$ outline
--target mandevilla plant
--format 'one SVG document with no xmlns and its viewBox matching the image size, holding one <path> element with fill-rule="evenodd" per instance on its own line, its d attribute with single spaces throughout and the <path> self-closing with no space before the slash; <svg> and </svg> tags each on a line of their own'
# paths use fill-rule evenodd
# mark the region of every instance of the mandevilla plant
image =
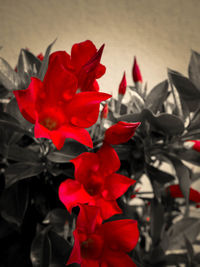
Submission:
<svg viewBox="0 0 200 267">
<path fill-rule="evenodd" d="M 168 71 L 168 79 L 156 86 L 149 92 L 143 85 L 142 73 L 135 57 L 132 71 L 134 86 L 127 86 L 125 71 L 118 89 L 118 99 L 111 99 L 111 95 L 101 92 L 97 80 L 104 75 L 106 68 L 101 62 L 104 44 L 98 50 L 90 40 L 72 45 L 71 55 L 64 51 L 50 52 L 55 41 L 49 45 L 44 55 L 35 56 L 27 49 L 21 50 L 15 70 L 1 57 L 0 62 L 0 162 L 1 166 L 0 193 L 0 242 L 1 246 L 0 267 L 13 266 L 53 267 L 70 266 L 92 267 L 177 266 L 184 264 L 190 266 L 200 263 L 200 253 L 194 247 L 200 229 L 200 219 L 189 214 L 195 210 L 197 214 L 200 203 L 200 193 L 190 185 L 199 178 L 199 173 L 193 171 L 193 165 L 200 166 L 199 146 L 200 132 L 199 124 L 200 114 L 198 103 L 200 96 L 200 56 L 196 52 L 192 53 L 189 69 L 189 79 L 172 70 Z M 151 183 L 150 191 L 145 194 L 141 188 L 144 176 Z"/>
</svg>

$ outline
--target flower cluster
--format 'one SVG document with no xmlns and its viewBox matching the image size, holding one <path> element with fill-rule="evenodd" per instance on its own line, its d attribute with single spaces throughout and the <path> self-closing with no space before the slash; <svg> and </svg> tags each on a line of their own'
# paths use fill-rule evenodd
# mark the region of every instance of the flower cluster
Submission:
<svg viewBox="0 0 200 267">
<path fill-rule="evenodd" d="M 136 245 L 139 237 L 139 233 L 136 221 L 129 219 L 103 222 L 114 215 L 122 212 L 116 201 L 119 197 L 123 195 L 135 181 L 116 172 L 120 167 L 120 159 L 112 146 L 126 142 L 133 136 L 140 123 L 128 123 L 120 121 L 106 130 L 102 147 L 96 152 L 86 152 L 71 160 L 75 168 L 75 180 L 69 178 L 59 186 L 59 198 L 70 213 L 74 207 L 79 206 L 80 210 L 74 232 L 74 246 L 67 264 L 78 263 L 83 267 L 94 266 L 135 266 L 131 258 L 127 255 Z M 93 147 L 92 139 L 86 129 L 92 126 L 98 120 L 100 102 L 107 100 L 111 95 L 99 92 L 99 86 L 96 80 L 105 73 L 105 67 L 100 62 L 104 45 L 98 50 L 90 40 L 73 45 L 70 55 L 64 51 L 53 52 L 50 56 L 47 70 L 43 80 L 33 77 L 27 89 L 14 91 L 19 108 L 24 118 L 34 125 L 34 133 L 36 138 L 50 138 L 58 150 L 62 148 L 66 138 L 72 138 L 89 147 Z M 119 91 L 124 94 L 126 87 L 125 73 Z M 108 105 L 105 104 L 102 118 L 106 118 L 108 113 Z"/>
<path fill-rule="evenodd" d="M 52 140 L 57 149 L 61 149 L 64 144 L 66 138 L 72 138 L 87 146 L 92 147 L 93 145 L 89 133 L 83 128 L 88 128 L 94 124 L 98 118 L 100 102 L 108 99 L 112 95 L 98 92 L 98 86 L 96 79 L 102 76 L 105 71 L 105 67 L 100 64 L 100 60 L 103 48 L 103 46 L 98 52 L 90 40 L 79 44 L 75 44 L 72 48 L 71 56 L 64 51 L 60 51 L 52 53 L 49 59 L 48 68 L 43 81 L 32 76 L 30 86 L 25 90 L 18 90 L 14 91 L 20 110 L 24 118 L 35 125 L 35 137 L 38 138 L 44 137 Z M 77 93 L 78 88 L 84 92 Z"/>
</svg>

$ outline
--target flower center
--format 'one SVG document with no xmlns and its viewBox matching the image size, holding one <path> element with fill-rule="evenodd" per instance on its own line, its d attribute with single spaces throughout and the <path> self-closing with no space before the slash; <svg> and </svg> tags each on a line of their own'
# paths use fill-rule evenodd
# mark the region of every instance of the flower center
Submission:
<svg viewBox="0 0 200 267">
<path fill-rule="evenodd" d="M 81 255 L 83 258 L 98 259 L 101 255 L 103 248 L 103 241 L 101 237 L 98 235 L 94 234 L 86 240 L 81 243 L 80 245 L 81 251 Z"/>
<path fill-rule="evenodd" d="M 103 188 L 103 180 L 100 176 L 93 174 L 92 176 L 91 174 L 90 180 L 89 178 L 87 182 L 84 186 L 85 190 L 92 196 L 94 196 L 100 194 Z"/>
<path fill-rule="evenodd" d="M 49 117 L 47 117 L 43 119 L 40 123 L 42 125 L 46 128 L 50 130 L 50 131 L 54 130 L 58 128 L 58 124 L 56 120 Z"/>
</svg>

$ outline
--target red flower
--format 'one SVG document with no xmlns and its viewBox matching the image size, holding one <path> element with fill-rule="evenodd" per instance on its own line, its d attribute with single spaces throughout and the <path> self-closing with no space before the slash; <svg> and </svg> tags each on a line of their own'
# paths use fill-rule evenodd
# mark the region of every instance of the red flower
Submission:
<svg viewBox="0 0 200 267">
<path fill-rule="evenodd" d="M 180 189 L 180 187 L 177 183 L 176 185 L 171 185 L 165 189 L 168 191 L 166 192 L 170 192 L 171 197 L 176 198 L 182 198 L 184 197 Z M 190 191 L 189 200 L 196 203 L 200 203 L 200 192 L 199 192 L 196 190 L 192 188 L 190 188 Z"/>
<path fill-rule="evenodd" d="M 76 228 L 73 233 L 75 242 L 72 252 L 67 263 L 67 265 L 74 263 L 81 264 L 81 267 L 120 267 L 124 266 L 129 267 L 137 267 L 132 260 L 127 254 L 129 252 L 135 247 L 138 241 L 139 235 L 137 224 L 135 220 L 128 219 L 112 221 L 101 224 L 99 222 L 99 209 L 95 207 L 85 206 L 81 206 L 80 212 L 77 219 Z"/>
<path fill-rule="evenodd" d="M 83 128 L 87 128 L 93 125 L 96 121 L 98 117 L 100 102 L 107 99 L 111 96 L 105 93 L 93 92 L 87 92 L 76 94 L 77 88 L 77 79 L 74 74 L 69 71 L 62 64 L 62 56 L 65 60 L 69 59 L 68 55 L 64 52 L 53 54 L 50 57 L 48 69 L 44 78 L 43 82 L 36 78 L 31 77 L 31 82 L 29 86 L 26 90 L 20 90 L 14 91 L 20 110 L 25 119 L 34 124 L 35 124 L 35 137 L 38 138 L 42 137 L 51 139 L 57 148 L 57 149 L 61 149 L 64 143 L 66 138 L 72 138 L 88 146 L 92 147 L 93 145 L 89 133 Z"/>
<path fill-rule="evenodd" d="M 80 204 L 87 203 L 92 206 L 100 207 L 101 211 L 101 215 L 103 219 L 107 219 L 115 214 L 122 212 L 117 204 L 116 199 L 125 193 L 129 187 L 135 183 L 135 181 L 122 175 L 115 173 L 120 167 L 120 161 L 114 149 L 108 144 L 104 144 L 96 153 L 88 153 L 90 152 L 83 153 L 76 158 L 70 161 L 75 165 L 75 180 L 68 179 L 61 184 L 59 188 L 59 197 L 69 211 L 71 212 L 72 208 Z"/>
<path fill-rule="evenodd" d="M 71 56 L 64 51 L 60 51 L 53 53 L 55 57 L 59 57 L 60 62 L 63 66 L 65 68 L 70 71 L 74 73 L 77 78 L 78 82 L 78 88 L 82 91 L 99 91 L 99 86 L 96 80 L 104 74 L 106 69 L 104 65 L 100 64 L 100 62 L 104 46 L 103 44 L 97 52 L 96 46 L 90 41 L 89 40 L 79 43 L 73 45 L 71 51 Z"/>
<path fill-rule="evenodd" d="M 140 82 L 142 83 L 142 76 L 138 65 L 136 57 L 134 57 L 134 63 L 132 72 L 133 78 L 133 79 L 135 83 Z"/>
<path fill-rule="evenodd" d="M 128 141 L 134 134 L 137 128 L 140 124 L 140 122 L 134 123 L 129 123 L 120 121 L 112 126 L 106 130 L 105 135 L 104 141 L 110 144 L 115 145 L 123 143 Z"/>
<path fill-rule="evenodd" d="M 106 102 L 101 112 L 101 119 L 106 119 L 108 115 L 109 110 L 108 105 Z"/>
<path fill-rule="evenodd" d="M 124 95 L 125 94 L 127 85 L 126 76 L 125 71 L 124 74 L 119 86 L 118 94 L 120 95 Z"/>
</svg>

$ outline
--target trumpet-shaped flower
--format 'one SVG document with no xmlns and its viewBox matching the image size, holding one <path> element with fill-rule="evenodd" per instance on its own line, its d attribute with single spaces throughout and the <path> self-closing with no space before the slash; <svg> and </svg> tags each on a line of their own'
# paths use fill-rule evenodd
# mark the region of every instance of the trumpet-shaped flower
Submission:
<svg viewBox="0 0 200 267">
<path fill-rule="evenodd" d="M 135 184 L 135 181 L 125 176 L 115 173 L 120 167 L 120 161 L 114 149 L 109 145 L 105 143 L 96 153 L 92 153 L 88 152 L 83 153 L 76 158 L 70 161 L 75 165 L 75 180 L 68 179 L 61 184 L 59 188 L 59 195 L 60 199 L 69 211 L 71 212 L 72 208 L 78 205 L 86 203 L 91 206 L 95 206 L 100 207 L 102 219 L 107 219 L 115 214 L 122 212 L 117 204 L 116 199 L 123 195 L 131 185 Z"/>
<path fill-rule="evenodd" d="M 67 61 L 70 58 L 64 53 L 62 52 L 55 55 L 55 53 L 50 56 L 49 65 L 46 73 L 43 82 L 36 78 L 31 77 L 31 82 L 28 88 L 24 90 L 18 90 L 14 91 L 15 96 L 20 110 L 24 118 L 35 125 L 34 129 L 36 138 L 44 137 L 52 140 L 57 149 L 61 149 L 64 143 L 66 138 L 72 138 L 90 147 L 93 146 L 92 141 L 88 132 L 83 128 L 88 128 L 94 124 L 98 118 L 100 102 L 107 99 L 111 96 L 105 93 L 91 92 L 76 93 L 78 81 L 76 77 L 73 73 L 66 69 L 62 63 Z"/>
<path fill-rule="evenodd" d="M 96 207 L 86 206 L 88 205 L 82 206 L 81 204 L 80 208 L 80 212 L 77 219 L 76 228 L 73 233 L 75 242 L 72 252 L 67 263 L 67 264 L 78 263 L 83 267 L 108 267 L 119 267 L 123 266 L 130 267 L 137 267 L 132 260 L 127 254 L 129 252 L 134 249 L 138 241 L 139 235 L 137 224 L 135 220 L 128 219 L 112 221 L 101 224 L 99 217 L 99 209 Z"/>
</svg>

